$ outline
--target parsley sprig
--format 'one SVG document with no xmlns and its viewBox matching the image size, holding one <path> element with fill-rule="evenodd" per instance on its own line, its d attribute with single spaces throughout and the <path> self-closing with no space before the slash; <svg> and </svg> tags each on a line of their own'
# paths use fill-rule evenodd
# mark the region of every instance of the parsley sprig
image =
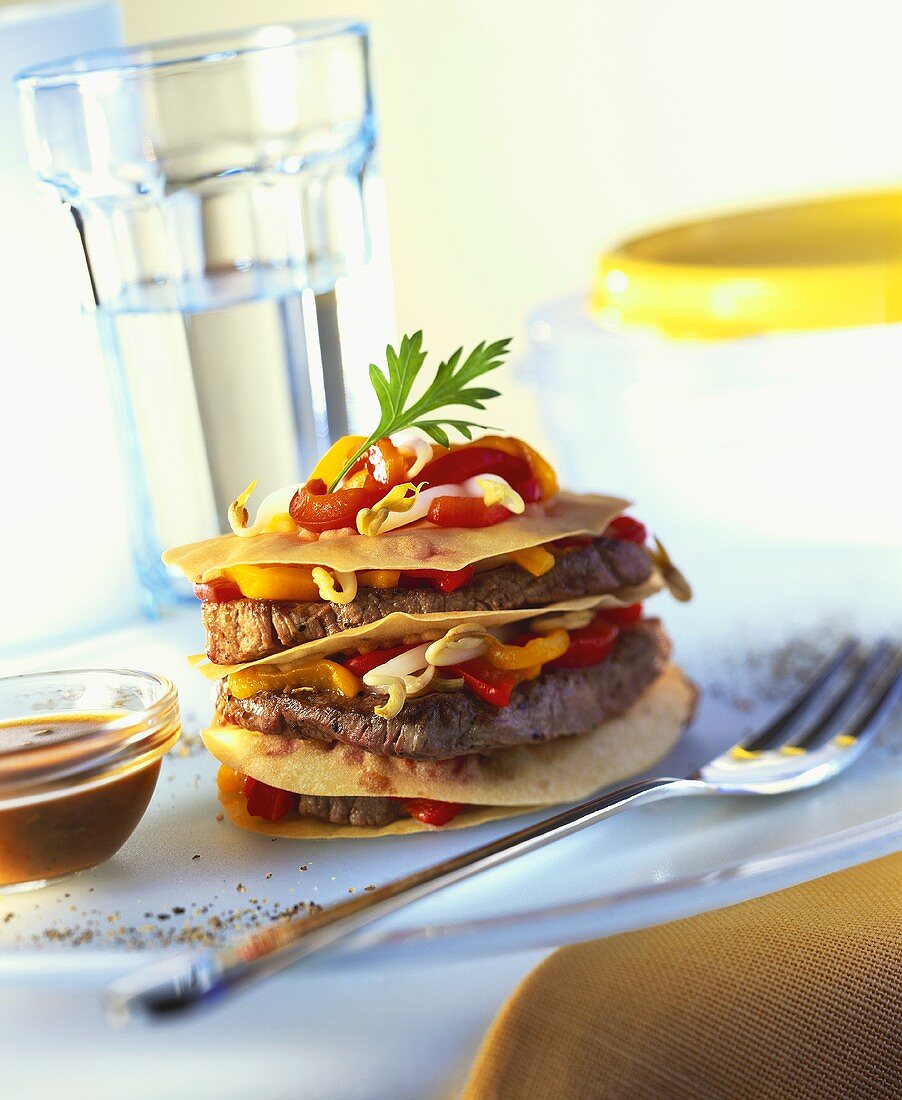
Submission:
<svg viewBox="0 0 902 1100">
<path fill-rule="evenodd" d="M 403 338 L 397 352 L 389 345 L 386 350 L 387 375 L 374 364 L 370 364 L 369 375 L 380 405 L 381 417 L 376 429 L 349 459 L 329 488 L 330 492 L 335 490 L 349 470 L 377 440 L 407 428 L 419 428 L 445 448 L 450 445 L 446 429 L 453 429 L 470 440 L 473 428 L 488 428 L 468 419 L 455 419 L 445 415 L 429 418 L 431 414 L 448 407 L 465 406 L 482 410 L 486 400 L 499 396 L 498 390 L 470 385 L 473 381 L 499 366 L 507 353 L 510 339 L 500 340 L 488 345 L 483 341 L 460 363 L 464 348 L 458 348 L 447 360 L 440 363 L 430 384 L 418 399 L 407 406 L 413 385 L 428 355 L 422 348 L 422 331 Z"/>
</svg>

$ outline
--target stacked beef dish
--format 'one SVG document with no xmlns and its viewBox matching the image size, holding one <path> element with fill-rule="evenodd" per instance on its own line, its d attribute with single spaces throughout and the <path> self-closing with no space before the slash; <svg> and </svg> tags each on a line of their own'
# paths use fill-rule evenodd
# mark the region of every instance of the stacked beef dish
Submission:
<svg viewBox="0 0 902 1100">
<path fill-rule="evenodd" d="M 606 496 L 560 492 L 553 468 L 527 442 L 506 435 L 472 436 L 473 422 L 434 415 L 447 405 L 480 407 L 494 392 L 472 382 L 500 364 L 507 342 L 479 347 L 464 361 L 460 351 L 441 365 L 421 398 L 409 396 L 424 359 L 419 334 L 388 351 L 388 373 L 370 368 L 383 416 L 371 437 L 345 436 L 324 455 L 306 483 L 279 490 L 263 500 L 252 523 L 246 506 L 252 485 L 229 510 L 233 534 L 168 551 L 164 559 L 190 577 L 201 603 L 207 651 L 191 660 L 217 687 L 215 718 L 203 740 L 220 763 L 219 796 L 232 822 L 244 828 L 281 836 L 370 836 L 463 826 L 579 798 L 646 769 L 671 750 L 693 710 L 695 690 L 670 659 L 671 645 L 659 620 L 646 614 L 644 601 L 665 587 L 685 599 L 689 589 L 659 543 L 650 548 L 645 526 L 624 512 L 628 502 Z M 466 437 L 452 444 L 448 427 Z"/>
</svg>

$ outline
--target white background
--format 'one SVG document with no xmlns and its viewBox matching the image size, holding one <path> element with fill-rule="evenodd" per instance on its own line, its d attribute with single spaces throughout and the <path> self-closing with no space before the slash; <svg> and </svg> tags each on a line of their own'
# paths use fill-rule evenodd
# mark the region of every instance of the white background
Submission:
<svg viewBox="0 0 902 1100">
<path fill-rule="evenodd" d="M 352 4 L 260 0 L 124 0 L 128 37 L 133 41 L 274 20 L 357 14 L 374 22 L 379 102 L 400 328 L 423 328 L 436 351 L 509 332 L 521 336 L 523 315 L 538 300 L 589 285 L 593 257 L 607 242 L 653 221 L 753 199 L 901 179 L 902 159 L 898 124 L 902 71 L 898 63 L 902 10 L 890 0 L 840 4 L 816 0 L 596 0 L 352 0 Z M 6 1059 L 21 1096 L 39 1079 L 46 1042 L 26 1061 L 21 1035 L 50 1036 L 59 1057 L 46 1060 L 47 1073 L 69 1064 L 72 1094 L 113 1087 L 157 1093 L 156 1072 L 177 1078 L 170 1095 L 200 1095 L 198 1080 L 222 1096 L 256 1074 L 259 1095 L 353 1094 L 341 1083 L 356 1075 L 356 1096 L 375 1094 L 356 1068 L 393 1055 L 392 1094 L 413 1094 L 395 1082 L 417 1057 L 430 1061 L 434 1076 L 445 1078 L 478 1039 L 514 982 L 536 959 L 523 955 L 472 964 L 437 965 L 414 972 L 388 968 L 367 974 L 364 997 L 357 971 L 325 981 L 310 1027 L 285 981 L 267 987 L 236 1022 L 234 1043 L 215 1020 L 144 1050 L 143 1063 L 127 1038 L 114 1048 L 106 1040 L 94 991 L 9 986 L 0 1010 L 8 1042 L 21 1045 L 18 1063 Z M 78 377 L 39 357 L 36 338 L 17 351 L 3 350 L 3 418 L 0 433 L 0 570 L 5 590 L 0 649 L 22 635 L 34 639 L 103 623 L 81 609 L 102 608 L 106 618 L 134 612 L 109 419 L 99 367 Z M 17 278 L 7 259 L 3 295 L 7 319 L 48 289 L 39 270 Z M 55 522 L 57 501 L 79 497 L 95 525 L 93 536 Z M 385 1005 L 399 1004 L 426 1013 L 422 1027 L 399 1027 Z M 356 1040 L 351 1060 L 332 1023 L 341 1017 Z M 883 574 L 865 572 L 862 577 L 883 609 Z M 292 1077 L 266 1076 L 277 1065 L 292 1067 Z"/>
<path fill-rule="evenodd" d="M 890 0 L 838 4 L 824 0 L 759 0 L 755 5 L 727 0 L 442 0 L 308 0 L 123 0 L 127 37 L 136 41 L 277 20 L 356 15 L 372 21 L 399 329 L 424 328 L 429 346 L 441 354 L 462 343 L 511 333 L 522 339 L 525 312 L 543 298 L 588 287 L 594 257 L 607 242 L 657 220 L 767 197 L 900 180 L 902 165 L 898 120 L 902 84 L 899 55 L 902 9 Z M 52 531 L 53 500 L 85 495 L 104 541 L 77 560 L 78 620 L 112 584 L 122 591 L 97 621 L 134 611 L 120 514 L 122 499 L 100 373 L 42 384 L 40 398 L 6 406 L 3 493 L 12 484 L 20 501 L 36 493 L 23 512 L 31 529 L 41 513 Z M 58 612 L 37 623 L 27 595 L 46 582 L 48 563 L 61 560 L 57 544 L 45 538 L 37 554 L 27 550 L 15 529 L 16 510 L 3 507 L 0 567 L 8 590 L 15 580 L 18 622 L 31 640 L 72 632 Z M 21 357 L 4 350 L 6 391 L 15 402 L 17 370 L 40 371 L 42 363 L 29 364 L 27 347 Z M 16 295 L 35 291 L 5 282 L 6 308 L 17 311 Z M 527 411 L 526 396 L 514 394 L 513 410 Z M 80 407 L 77 395 L 81 381 L 91 403 Z"/>
<path fill-rule="evenodd" d="M 359 15 L 373 22 L 377 79 L 400 327 L 423 328 L 438 351 L 495 334 L 519 333 L 525 308 L 540 298 L 588 284 L 595 254 L 613 238 L 661 218 L 750 199 L 899 179 L 902 173 L 899 115 L 902 104 L 902 7 L 890 0 L 756 0 L 370 0 L 153 0 L 123 0 L 127 34 L 134 40 L 282 19 Z"/>
</svg>

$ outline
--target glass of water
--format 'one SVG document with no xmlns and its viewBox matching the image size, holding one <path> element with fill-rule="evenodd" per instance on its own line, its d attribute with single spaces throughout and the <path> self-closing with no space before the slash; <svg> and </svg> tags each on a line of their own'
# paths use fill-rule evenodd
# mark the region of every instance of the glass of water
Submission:
<svg viewBox="0 0 902 1100">
<path fill-rule="evenodd" d="M 385 217 L 377 164 L 367 28 L 357 23 L 318 22 L 264 27 L 226 35 L 101 51 L 31 68 L 16 78 L 30 155 L 37 174 L 67 205 L 87 265 L 86 304 L 96 318 L 113 388 L 121 445 L 130 483 L 132 533 L 137 567 L 148 611 L 191 593 L 159 563 L 162 548 L 221 533 L 229 502 L 255 477 L 262 493 L 302 479 L 331 440 L 372 419 L 366 367 L 394 335 Z"/>
</svg>

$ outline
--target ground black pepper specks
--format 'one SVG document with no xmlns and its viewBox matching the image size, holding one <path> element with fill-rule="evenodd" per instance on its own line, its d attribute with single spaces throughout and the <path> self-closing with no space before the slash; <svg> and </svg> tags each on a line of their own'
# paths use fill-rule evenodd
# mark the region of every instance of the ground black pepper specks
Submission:
<svg viewBox="0 0 902 1100">
<path fill-rule="evenodd" d="M 21 933 L 16 937 L 17 945 L 39 947 L 54 944 L 78 947 L 87 945 L 142 950 L 172 946 L 220 946 L 237 933 L 312 914 L 322 908 L 313 901 L 300 901 L 291 905 L 270 904 L 266 899 L 252 898 L 249 906 L 211 913 L 212 905 L 195 906 L 180 924 L 173 918 L 186 916 L 186 907 L 173 906 L 171 913 L 160 912 L 148 923 L 133 927 L 120 921 L 120 913 L 102 914 L 99 909 L 81 910 L 78 920 L 71 923 L 53 923 L 31 934 Z M 19 915 L 9 910 L 1 916 L 4 924 L 14 921 Z"/>
<path fill-rule="evenodd" d="M 145 952 L 169 948 L 220 946 L 239 934 L 320 910 L 314 895 L 325 904 L 358 892 L 376 890 L 363 863 L 356 863 L 356 872 L 325 841 L 305 845 L 283 839 L 278 851 L 266 849 L 264 837 L 254 838 L 214 823 L 218 808 L 212 769 L 190 750 L 187 761 L 174 752 L 164 763 L 164 774 L 174 782 L 159 790 L 148 814 L 166 821 L 165 843 L 161 841 L 159 873 L 151 867 L 146 847 L 142 858 L 126 849 L 113 865 L 33 895 L 0 897 L 0 953 L 61 950 Z M 745 707 L 781 703 L 795 692 L 843 638 L 843 625 L 824 624 L 823 628 L 768 648 L 738 636 L 714 665 L 706 659 L 699 671 L 705 693 L 731 707 L 738 721 L 757 721 Z M 152 826 L 147 822 L 134 838 L 138 846 L 156 843 Z M 169 852 L 174 838 L 182 844 Z"/>
</svg>

